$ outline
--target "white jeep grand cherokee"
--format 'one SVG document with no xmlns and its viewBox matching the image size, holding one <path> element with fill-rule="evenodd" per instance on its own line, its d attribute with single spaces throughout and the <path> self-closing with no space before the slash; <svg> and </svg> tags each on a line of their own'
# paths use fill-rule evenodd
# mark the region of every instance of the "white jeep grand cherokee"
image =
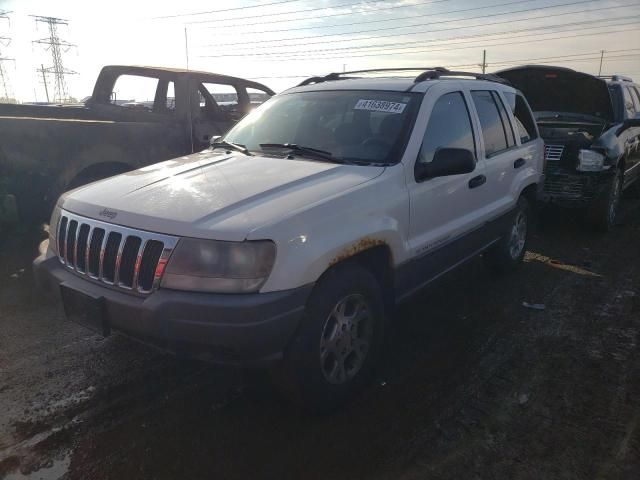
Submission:
<svg viewBox="0 0 640 480">
<path fill-rule="evenodd" d="M 370 375 L 380 350 L 389 309 L 454 267 L 479 254 L 500 270 L 519 264 L 525 252 L 531 208 L 542 180 L 543 144 L 525 98 L 497 77 L 436 69 L 423 72 L 418 77 L 358 78 L 336 75 L 314 77 L 262 104 L 204 152 L 170 160 L 88 185 L 62 195 L 52 216 L 48 249 L 34 264 L 39 283 L 60 293 L 68 316 L 107 335 L 113 330 L 172 350 L 222 363 L 281 366 L 299 399 L 316 408 L 335 406 L 360 387 Z"/>
</svg>

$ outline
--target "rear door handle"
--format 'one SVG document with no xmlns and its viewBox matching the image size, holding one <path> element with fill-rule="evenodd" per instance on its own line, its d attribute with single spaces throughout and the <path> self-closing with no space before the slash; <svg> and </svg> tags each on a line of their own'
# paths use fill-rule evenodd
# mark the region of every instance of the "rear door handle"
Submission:
<svg viewBox="0 0 640 480">
<path fill-rule="evenodd" d="M 468 185 L 470 189 L 476 188 L 486 183 L 486 176 L 483 175 L 479 175 L 469 180 Z"/>
<path fill-rule="evenodd" d="M 525 166 L 526 161 L 524 158 L 518 158 L 514 163 L 514 168 L 516 169 L 522 167 L 524 164 Z"/>
</svg>

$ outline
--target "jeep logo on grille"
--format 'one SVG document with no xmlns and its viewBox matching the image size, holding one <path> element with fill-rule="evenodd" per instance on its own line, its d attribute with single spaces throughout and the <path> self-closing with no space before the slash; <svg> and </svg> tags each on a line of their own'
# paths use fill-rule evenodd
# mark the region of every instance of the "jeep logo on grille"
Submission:
<svg viewBox="0 0 640 480">
<path fill-rule="evenodd" d="M 117 216 L 118 212 L 104 208 L 103 210 L 99 212 L 99 216 L 105 217 L 111 219 L 111 220 L 115 218 Z"/>
</svg>

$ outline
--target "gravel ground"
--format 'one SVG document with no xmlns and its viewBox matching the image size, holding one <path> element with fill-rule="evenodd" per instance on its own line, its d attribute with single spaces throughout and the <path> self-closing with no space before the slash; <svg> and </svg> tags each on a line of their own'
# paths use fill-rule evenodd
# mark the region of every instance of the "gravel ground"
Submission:
<svg viewBox="0 0 640 480">
<path fill-rule="evenodd" d="M 396 327 L 389 339 L 385 361 L 371 387 L 341 411 L 322 417 L 308 417 L 290 408 L 259 373 L 217 367 L 175 358 L 117 335 L 104 339 L 66 320 L 59 305 L 42 300 L 33 289 L 30 267 L 40 237 L 33 234 L 0 235 L 0 477 L 8 479 L 172 479 L 176 478 L 437 479 L 640 479 L 640 298 L 640 200 L 625 200 L 619 226 L 609 235 L 596 235 L 568 215 L 558 214 L 547 220 L 531 241 L 525 265 L 514 274 L 498 277 L 486 270 L 481 259 L 473 261 L 396 311 Z M 522 302 L 545 304 L 545 310 L 523 308 Z"/>
</svg>

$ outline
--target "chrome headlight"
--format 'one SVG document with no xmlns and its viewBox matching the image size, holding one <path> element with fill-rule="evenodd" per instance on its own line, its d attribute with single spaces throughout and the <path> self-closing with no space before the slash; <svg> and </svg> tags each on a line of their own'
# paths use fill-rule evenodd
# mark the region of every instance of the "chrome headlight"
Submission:
<svg viewBox="0 0 640 480">
<path fill-rule="evenodd" d="M 231 242 L 183 238 L 178 243 L 172 254 L 165 270 L 161 284 L 162 287 L 180 290 L 226 293 L 248 293 L 258 291 L 268 278 L 275 260 L 276 246 L 272 241 L 257 241 Z"/>
<path fill-rule="evenodd" d="M 605 156 L 601 154 L 592 150 L 580 150 L 578 156 L 579 160 L 578 169 L 580 171 L 587 172 L 600 171 L 609 167 L 604 165 Z"/>
</svg>

